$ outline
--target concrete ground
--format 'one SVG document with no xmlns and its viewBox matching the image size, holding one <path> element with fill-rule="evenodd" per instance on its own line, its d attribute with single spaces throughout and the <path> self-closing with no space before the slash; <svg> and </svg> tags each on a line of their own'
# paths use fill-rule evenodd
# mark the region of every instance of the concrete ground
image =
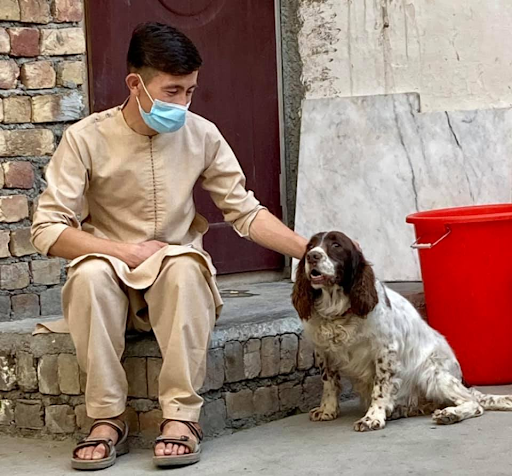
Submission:
<svg viewBox="0 0 512 476">
<path fill-rule="evenodd" d="M 237 475 L 288 476 L 345 475 L 364 476 L 377 475 L 381 476 L 420 475 L 480 476 L 510 475 L 512 468 L 512 453 L 510 449 L 510 436 L 512 432 L 512 413 L 487 412 L 481 417 L 450 426 L 435 426 L 428 417 L 406 419 L 392 422 L 383 430 L 370 433 L 357 433 L 352 430 L 352 423 L 362 415 L 357 403 L 353 401 L 343 404 L 343 416 L 334 422 L 322 423 L 311 423 L 306 415 L 292 417 L 205 443 L 202 462 L 195 466 L 171 471 L 174 476 L 190 475 L 212 476 Z M 58 442 L 0 437 L 0 462 L 1 474 L 16 476 L 35 474 L 40 476 L 78 474 L 69 468 L 69 457 L 72 447 L 71 442 Z M 100 473 L 107 476 L 155 474 L 157 470 L 152 466 L 151 451 L 137 450 L 126 456 L 121 457 L 115 466 Z M 512 393 L 512 387 L 502 387 L 497 389 L 484 389 L 489 393 Z"/>
</svg>

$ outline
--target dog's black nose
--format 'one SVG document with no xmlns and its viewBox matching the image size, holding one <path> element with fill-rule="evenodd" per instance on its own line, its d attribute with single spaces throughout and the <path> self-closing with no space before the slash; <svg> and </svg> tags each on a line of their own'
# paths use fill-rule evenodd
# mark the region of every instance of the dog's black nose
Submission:
<svg viewBox="0 0 512 476">
<path fill-rule="evenodd" d="M 319 261 L 320 261 L 321 257 L 322 257 L 320 252 L 316 251 L 310 251 L 307 255 L 307 261 L 310 263 L 315 263 Z"/>
</svg>

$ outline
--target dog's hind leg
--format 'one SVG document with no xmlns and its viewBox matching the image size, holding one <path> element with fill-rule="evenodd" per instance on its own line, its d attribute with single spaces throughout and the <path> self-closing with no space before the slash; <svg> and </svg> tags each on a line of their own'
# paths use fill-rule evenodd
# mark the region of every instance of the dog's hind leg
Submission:
<svg viewBox="0 0 512 476">
<path fill-rule="evenodd" d="M 411 417 L 421 416 L 428 415 L 432 414 L 435 410 L 439 409 L 439 405 L 430 401 L 429 403 L 421 403 L 417 405 L 397 405 L 393 411 L 386 416 L 388 421 Z"/>
<path fill-rule="evenodd" d="M 475 417 L 481 416 L 484 412 L 484 408 L 470 390 L 465 387 L 460 380 L 443 369 L 435 377 L 430 383 L 429 392 L 434 401 L 445 404 L 452 405 L 435 411 L 432 417 L 434 422 L 438 424 L 451 424 Z"/>
<path fill-rule="evenodd" d="M 473 388 L 468 389 L 476 399 L 485 410 L 496 411 L 512 411 L 512 395 L 493 395 L 485 394 Z"/>
</svg>

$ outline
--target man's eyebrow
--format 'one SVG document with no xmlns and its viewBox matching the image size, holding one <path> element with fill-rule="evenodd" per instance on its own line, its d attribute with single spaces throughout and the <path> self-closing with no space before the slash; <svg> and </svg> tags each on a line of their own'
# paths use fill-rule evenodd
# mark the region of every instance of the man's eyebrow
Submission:
<svg viewBox="0 0 512 476">
<path fill-rule="evenodd" d="M 183 85 L 179 84 L 170 84 L 163 87 L 164 90 L 173 89 L 179 89 L 181 90 L 188 89 L 186 90 L 198 88 L 197 87 L 199 86 L 196 84 L 192 85 L 186 88 Z"/>
</svg>

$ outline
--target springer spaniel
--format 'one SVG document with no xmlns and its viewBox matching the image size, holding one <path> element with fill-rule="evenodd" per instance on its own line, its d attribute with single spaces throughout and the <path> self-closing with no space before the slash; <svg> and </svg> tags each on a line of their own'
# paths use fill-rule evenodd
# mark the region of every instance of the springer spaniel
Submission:
<svg viewBox="0 0 512 476">
<path fill-rule="evenodd" d="M 314 344 L 317 361 L 321 371 L 324 388 L 320 406 L 310 411 L 310 418 L 314 421 L 334 420 L 339 414 L 340 376 L 349 377 L 367 408 L 366 415 L 354 424 L 355 431 L 370 431 L 384 428 L 386 420 L 431 413 L 435 423 L 449 424 L 482 415 L 485 410 L 512 410 L 512 396 L 498 396 L 486 395 L 463 386 L 460 366 L 452 350 L 443 336 L 427 325 L 409 301 L 377 280 L 371 267 L 361 252 L 346 235 L 336 231 L 314 235 L 308 245 L 306 254 L 299 264 L 292 297 L 293 303 L 304 325 L 306 334 Z"/>
</svg>

